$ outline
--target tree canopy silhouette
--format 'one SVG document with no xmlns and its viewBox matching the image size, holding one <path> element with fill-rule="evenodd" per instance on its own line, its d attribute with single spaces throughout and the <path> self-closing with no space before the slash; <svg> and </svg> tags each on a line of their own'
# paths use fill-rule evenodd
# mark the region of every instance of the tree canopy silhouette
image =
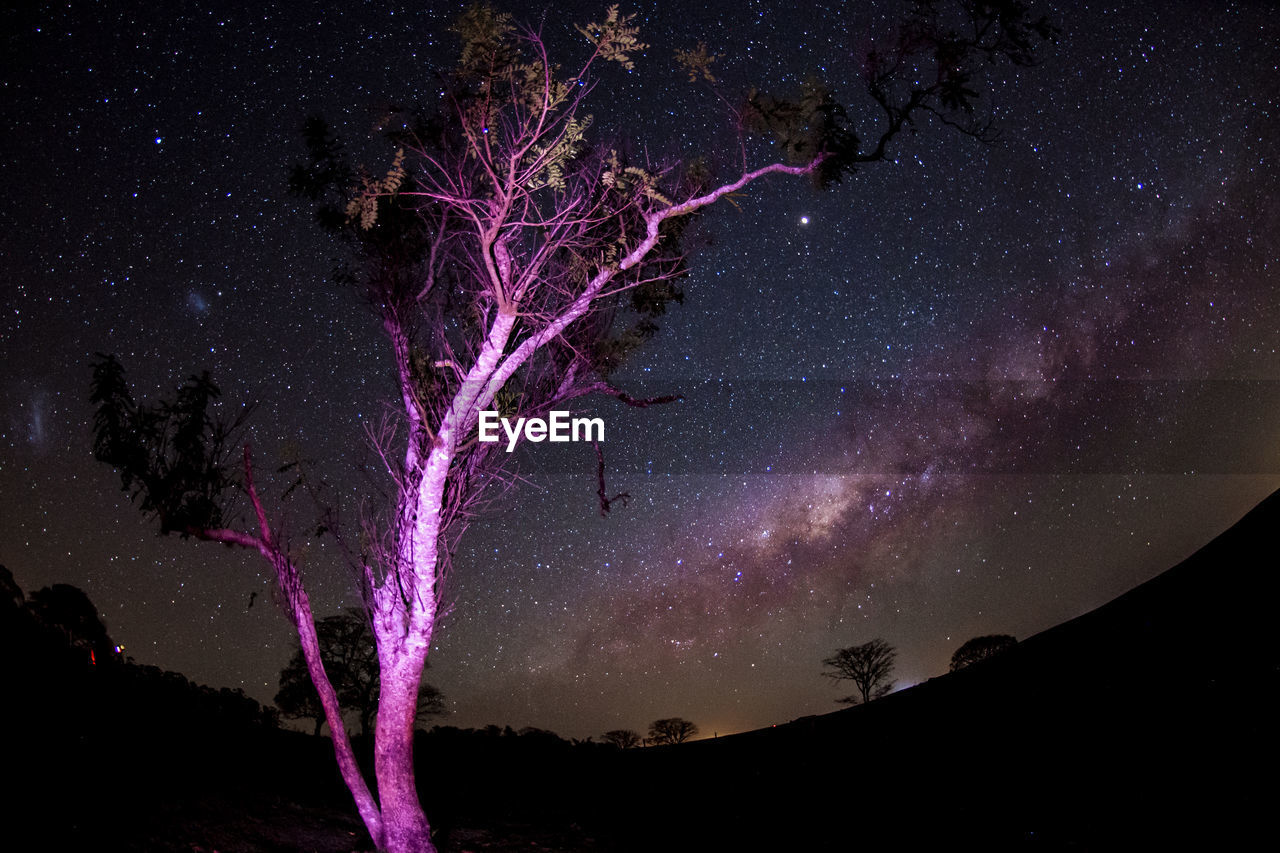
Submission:
<svg viewBox="0 0 1280 853">
<path fill-rule="evenodd" d="M 950 671 L 956 671 L 965 667 L 994 656 L 1016 645 L 1017 641 L 1014 636 L 1003 634 L 994 634 L 975 637 L 965 642 L 954 652 L 950 662 Z"/>
<path fill-rule="evenodd" d="M 299 648 L 291 657 L 280 673 L 277 692 L 273 700 L 284 719 L 311 720 L 314 724 L 313 735 L 320 736 L 325 719 L 325 710 L 310 679 L 305 660 Z"/>
<path fill-rule="evenodd" d="M 641 742 L 640 734 L 630 729 L 617 729 L 608 731 L 602 735 L 602 741 L 615 746 L 620 749 L 629 749 L 639 746 Z"/>
<path fill-rule="evenodd" d="M 681 240 L 693 216 L 769 176 L 806 177 L 823 187 L 888 156 L 891 141 L 926 116 L 980 137 L 986 130 L 975 110 L 978 76 L 1001 59 L 1022 66 L 1052 30 L 1016 0 L 958 0 L 954 5 L 915 0 L 896 30 L 868 55 L 862 85 L 877 117 L 861 136 L 831 85 L 815 82 L 794 98 L 753 90 L 734 116 L 743 131 L 773 138 L 781 157 L 753 163 L 741 138 L 723 141 L 742 158 L 723 179 L 696 165 L 655 162 L 593 136 L 586 104 L 610 78 L 605 68 L 614 62 L 630 71 L 645 48 L 633 16 L 611 6 L 600 20 L 576 26 L 585 56 L 573 65 L 552 61 L 541 33 L 485 6 L 468 7 L 454 28 L 462 46 L 457 64 L 429 88 L 442 96 L 435 107 L 387 110 L 379 127 L 392 148 L 385 170 L 351 166 L 340 144 L 320 122 L 309 123 L 310 159 L 292 174 L 292 186 L 316 200 L 322 221 L 350 245 L 354 259 L 341 276 L 362 290 L 389 343 L 397 412 L 368 433 L 388 480 L 387 501 L 365 513 L 357 536 L 325 520 L 320 527 L 341 538 L 368 610 L 380 668 L 373 791 L 359 769 L 343 722 L 341 686 L 329 673 L 296 552 L 263 500 L 247 444 L 233 463 L 238 418 L 226 422 L 209 414 L 218 390 L 206 373 L 191 378 L 172 400 L 143 406 L 132 399 L 119 362 L 107 355 L 94 367 L 95 456 L 119 470 L 123 488 L 162 531 L 251 549 L 269 562 L 330 730 L 339 767 L 375 845 L 395 853 L 433 851 L 430 828 L 418 797 L 412 739 L 424 668 L 459 538 L 486 500 L 513 481 L 506 449 L 479 436 L 480 412 L 535 419 L 596 393 L 639 407 L 675 398 L 637 399 L 612 382 L 619 362 L 654 335 L 658 315 L 681 296 L 677 283 L 687 268 Z M 603 455 L 595 448 L 601 514 L 626 497 L 605 491 Z M 707 80 L 713 56 L 705 51 L 684 51 L 685 66 Z M 247 520 L 232 511 L 236 495 L 247 499 Z"/>
<path fill-rule="evenodd" d="M 144 514 L 158 518 L 161 533 L 177 533 L 184 537 L 221 526 L 229 492 L 238 484 L 227 457 L 234 452 L 234 439 L 248 415 L 247 409 L 229 423 L 215 419 L 208 408 L 221 394 L 207 371 L 190 377 L 171 400 L 148 406 L 136 404 L 129 390 L 123 366 L 114 356 L 99 353 L 94 368 L 90 402 L 96 406 L 93 451 L 95 458 L 118 469 L 123 487 Z"/>
<path fill-rule="evenodd" d="M 95 663 L 112 659 L 115 655 L 116 647 L 100 617 L 97 609 L 83 590 L 71 585 L 58 583 L 35 591 L 28 597 L 27 607 L 39 625 L 61 637 L 69 647 L 82 649 Z"/>
<path fill-rule="evenodd" d="M 19 609 L 25 600 L 25 596 L 12 574 L 4 565 L 0 564 L 0 610 L 6 611 L 13 611 Z"/>
<path fill-rule="evenodd" d="M 822 675 L 838 680 L 851 680 L 859 692 L 836 701 L 847 704 L 864 704 L 887 694 L 893 689 L 894 682 L 891 678 L 896 656 L 894 648 L 884 640 L 877 638 L 866 643 L 836 650 L 832 656 L 824 659 L 823 663 L 828 669 Z"/>
<path fill-rule="evenodd" d="M 698 727 L 692 722 L 679 717 L 658 719 L 649 725 L 649 742 L 654 745 L 668 745 L 682 743 L 697 735 Z"/>
<path fill-rule="evenodd" d="M 375 640 L 366 615 L 360 608 L 349 608 L 343 612 L 319 620 L 316 625 L 322 660 L 342 704 L 356 715 L 363 735 L 371 734 L 371 724 L 377 712 L 380 678 Z M 315 733 L 319 735 L 325 714 L 307 672 L 306 661 L 299 647 L 280 673 L 279 690 L 274 700 L 284 716 L 295 719 L 310 719 L 315 721 Z M 439 689 L 424 681 L 421 685 L 415 721 L 422 723 L 445 712 L 445 699 Z"/>
</svg>

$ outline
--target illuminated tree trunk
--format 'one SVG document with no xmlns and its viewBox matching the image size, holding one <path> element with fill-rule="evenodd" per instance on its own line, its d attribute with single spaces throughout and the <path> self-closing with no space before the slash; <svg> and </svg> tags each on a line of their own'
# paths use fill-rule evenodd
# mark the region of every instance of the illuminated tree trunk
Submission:
<svg viewBox="0 0 1280 853">
<path fill-rule="evenodd" d="M 315 686 L 330 727 L 330 735 L 341 774 L 353 797 L 359 814 L 376 843 L 382 831 L 382 821 L 378 806 L 363 777 L 348 735 L 337 695 L 325 672 L 320 652 L 319 642 L 309 604 L 300 584 L 293 585 L 286 583 L 286 579 L 297 579 L 296 567 L 290 566 L 288 573 L 278 573 L 279 584 L 287 598 L 292 598 L 291 605 L 294 609 L 300 643 L 312 682 Z"/>
<path fill-rule="evenodd" d="M 434 853 L 429 824 L 421 805 L 415 774 L 413 744 L 418 692 L 422 673 L 426 660 L 426 644 L 408 643 L 408 638 L 390 655 L 380 654 L 382 674 L 375 734 L 375 771 L 382 814 L 383 836 L 381 847 L 389 853 Z"/>
</svg>

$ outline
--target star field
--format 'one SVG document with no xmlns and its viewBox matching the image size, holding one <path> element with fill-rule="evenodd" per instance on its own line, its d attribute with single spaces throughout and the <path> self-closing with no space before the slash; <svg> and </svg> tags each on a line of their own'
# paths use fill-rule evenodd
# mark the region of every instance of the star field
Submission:
<svg viewBox="0 0 1280 853">
<path fill-rule="evenodd" d="M 988 147 L 926 122 L 894 143 L 894 156 L 821 195 L 795 182 L 769 180 L 707 216 L 681 305 L 618 380 L 636 393 L 683 394 L 681 403 L 636 411 L 598 400 L 611 489 L 632 496 L 606 520 L 596 514 L 593 452 L 574 445 L 525 447 L 518 463 L 525 481 L 470 530 L 458 555 L 428 677 L 448 695 L 452 725 L 536 725 L 578 738 L 678 714 L 720 734 L 835 709 L 840 687 L 817 675 L 831 650 L 881 636 L 897 647 L 900 685 L 942 673 L 953 650 L 975 634 L 1031 634 L 1097 606 L 1178 561 L 1280 485 L 1280 217 L 1277 199 L 1278 11 L 1263 2 L 1047 5 L 1064 34 L 1033 69 L 997 69 L 987 93 L 1001 137 Z M 227 549 L 157 538 L 90 452 L 89 362 L 96 351 L 117 353 L 141 398 L 168 392 L 184 375 L 208 368 L 223 389 L 225 411 L 257 401 L 250 434 L 258 457 L 273 463 L 295 446 L 316 461 L 346 509 L 367 492 L 362 424 L 380 414 L 393 382 L 383 337 L 358 297 L 329 281 L 337 253 L 285 185 L 304 116 L 322 112 L 355 140 L 378 105 L 427 95 L 453 44 L 446 26 L 461 4 L 265 4 L 242 10 L 158 11 L 141 3 L 5 12 L 0 157 L 10 187 L 0 205 L 0 354 L 0 558 L 26 590 L 61 581 L 85 588 L 128 655 L 269 702 L 292 645 L 288 621 L 248 596 L 270 590 L 265 564 Z M 727 174 L 738 151 L 722 103 L 669 62 L 670 50 L 704 40 L 721 59 L 728 92 L 758 81 L 786 89 L 818 70 L 856 107 L 858 53 L 889 13 L 850 19 L 833 3 L 804 10 L 763 2 L 692 7 L 655 0 L 631 5 L 651 46 L 633 74 L 607 75 L 592 106 L 600 131 L 614 131 L 658 159 L 705 153 Z M 320 615 L 356 603 L 356 591 L 331 541 L 306 541 L 307 506 L 287 506 Z M 578 49 L 569 23 L 599 14 L 596 5 L 553 3 L 548 13 L 511 11 L 541 27 L 560 54 Z"/>
</svg>

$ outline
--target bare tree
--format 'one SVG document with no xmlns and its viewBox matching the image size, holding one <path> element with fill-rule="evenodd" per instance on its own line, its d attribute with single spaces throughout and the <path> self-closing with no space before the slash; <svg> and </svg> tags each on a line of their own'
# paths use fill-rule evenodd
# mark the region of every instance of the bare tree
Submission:
<svg viewBox="0 0 1280 853">
<path fill-rule="evenodd" d="M 954 652 L 950 662 L 950 671 L 956 671 L 965 667 L 994 656 L 1017 644 L 1016 637 L 1004 634 L 996 634 L 975 637 L 967 641 Z"/>
<path fill-rule="evenodd" d="M 604 20 L 576 28 L 586 39 L 586 59 L 566 74 L 550 60 L 540 33 L 516 27 L 508 16 L 475 6 L 460 18 L 461 59 L 436 88 L 444 93 L 439 109 L 422 119 L 389 113 L 384 124 L 397 147 L 390 169 L 380 176 L 338 167 L 340 148 L 320 133 L 321 151 L 299 177 L 320 195 L 351 179 L 329 216 L 366 261 L 354 272 L 388 339 L 396 383 L 395 415 L 368 435 L 390 484 L 385 503 L 365 510 L 360 535 L 343 540 L 358 578 L 376 644 L 380 681 L 374 737 L 376 797 L 359 770 L 342 715 L 339 687 L 328 672 L 295 549 L 258 488 L 248 445 L 236 455 L 236 428 L 207 414 L 218 391 L 206 374 L 188 381 L 172 404 L 136 405 L 117 361 L 105 358 L 95 368 L 95 456 L 119 469 L 125 488 L 166 532 L 251 549 L 270 563 L 328 725 L 340 770 L 375 845 L 393 853 L 432 851 L 430 829 L 418 797 L 412 745 L 421 681 L 457 541 L 494 486 L 511 483 L 506 448 L 479 435 L 481 412 L 536 419 L 590 394 L 606 394 L 635 407 L 660 401 L 635 399 L 608 381 L 616 360 L 653 335 L 653 317 L 678 294 L 673 283 L 686 270 L 679 237 L 692 216 L 768 175 L 807 176 L 824 185 L 888 155 L 889 142 L 927 114 L 979 136 L 985 128 L 973 119 L 974 79 L 998 57 L 1029 64 L 1034 43 L 1049 32 L 1013 0 L 958 0 L 959 12 L 945 20 L 932 1 L 918 0 L 885 47 L 867 57 L 864 85 L 878 119 L 864 146 L 829 88 L 811 86 L 794 100 L 753 92 L 738 116 L 742 127 L 771 136 L 784 154 L 776 162 L 750 163 L 746 144 L 729 178 L 715 181 L 706 170 L 632 160 L 624 152 L 587 141 L 590 119 L 583 110 L 602 66 L 614 61 L 629 69 L 643 48 L 631 17 L 610 8 Z M 237 491 L 247 498 L 248 519 L 239 520 L 227 500 Z M 608 497 L 598 455 L 600 511 L 624 496 Z M 711 60 L 685 53 L 691 72 Z M 322 529 L 338 534 L 341 527 L 328 519 Z"/>
<path fill-rule="evenodd" d="M 892 690 L 894 683 L 890 677 L 893 671 L 896 654 L 893 646 L 878 638 L 863 644 L 840 649 L 822 663 L 829 668 L 823 675 L 838 680 L 852 680 L 859 693 L 836 700 L 846 704 L 866 703 L 885 695 Z"/>
<path fill-rule="evenodd" d="M 649 742 L 655 745 L 665 745 L 682 743 L 697 735 L 698 727 L 692 722 L 678 717 L 655 720 L 649 727 Z"/>
<path fill-rule="evenodd" d="M 627 749 L 634 748 L 640 745 L 641 739 L 639 733 L 628 729 L 619 729 L 606 732 L 602 737 L 603 742 L 614 745 L 620 749 Z"/>
</svg>

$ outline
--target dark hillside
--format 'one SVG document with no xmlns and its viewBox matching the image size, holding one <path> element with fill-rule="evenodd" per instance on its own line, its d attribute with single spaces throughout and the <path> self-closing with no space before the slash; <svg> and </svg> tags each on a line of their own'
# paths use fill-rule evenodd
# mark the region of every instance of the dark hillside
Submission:
<svg viewBox="0 0 1280 853">
<path fill-rule="evenodd" d="M 630 753 L 623 801 L 680 803 L 676 810 L 635 809 L 633 833 L 653 832 L 696 850 L 735 839 L 753 850 L 776 842 L 783 849 L 845 849 L 871 839 L 968 839 L 989 848 L 1030 844 L 1085 850 L 1197 839 L 1210 842 L 1272 833 L 1269 822 L 1276 798 L 1277 721 L 1280 650 L 1277 641 L 1279 492 L 1190 558 L 1101 608 L 1023 641 L 1002 655 L 863 706 L 687 747 Z"/>
</svg>

